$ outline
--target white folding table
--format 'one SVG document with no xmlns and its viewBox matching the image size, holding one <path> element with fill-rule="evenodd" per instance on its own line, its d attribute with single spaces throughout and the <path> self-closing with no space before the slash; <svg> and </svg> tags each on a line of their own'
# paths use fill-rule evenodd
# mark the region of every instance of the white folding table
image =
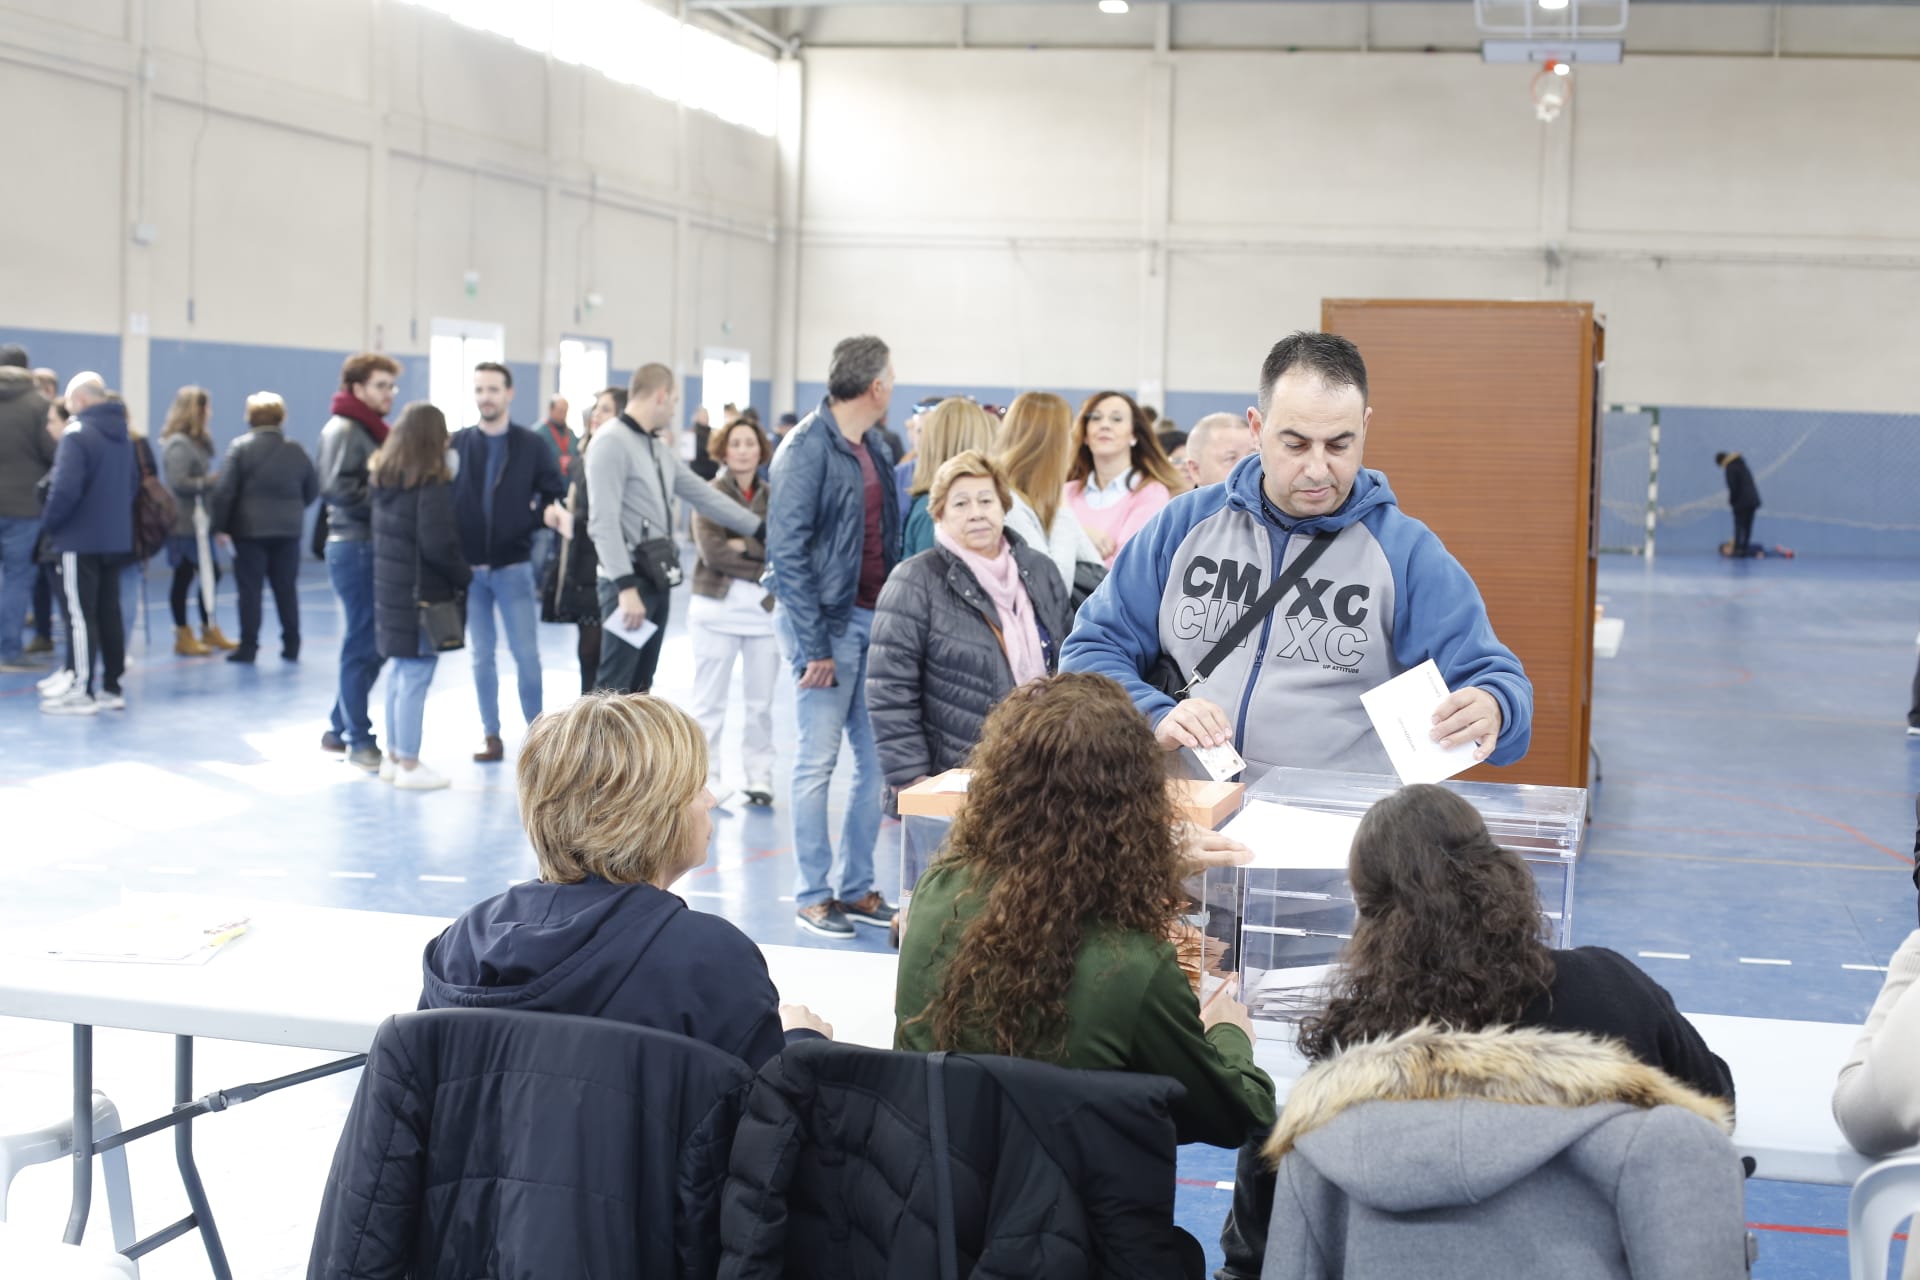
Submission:
<svg viewBox="0 0 1920 1280">
<path fill-rule="evenodd" d="M 358 1066 L 384 1018 L 417 1007 L 423 946 L 451 922 L 442 918 L 264 903 L 253 911 L 251 930 L 200 967 L 64 961 L 33 953 L 9 955 L 0 967 L 0 1015 L 64 1022 L 74 1026 L 74 1202 L 66 1239 L 80 1239 L 91 1201 L 91 1154 L 170 1127 L 175 1128 L 176 1156 L 192 1213 L 127 1249 L 136 1258 L 198 1227 L 218 1280 L 231 1276 L 191 1152 L 192 1119 L 268 1092 Z M 1860 1028 L 1852 1025 L 1689 1014 L 1706 1041 L 1732 1068 L 1739 1096 L 1735 1147 L 1756 1161 L 1756 1177 L 1848 1186 L 1871 1162 L 1851 1150 L 1832 1121 L 1829 1104 L 1833 1083 Z M 834 1025 L 836 1040 L 878 1047 L 892 1046 L 896 955 L 763 944 L 761 948 L 781 1000 L 803 1003 Z M 174 1035 L 176 1111 L 96 1143 L 91 1137 L 92 1029 L 99 1026 Z M 215 1091 L 195 1100 L 192 1091 L 192 1043 L 198 1037 L 331 1051 L 352 1056 L 274 1080 Z M 1256 1059 L 1274 1078 L 1283 1098 L 1305 1066 L 1285 1037 L 1268 1037 L 1256 1045 Z"/>
</svg>

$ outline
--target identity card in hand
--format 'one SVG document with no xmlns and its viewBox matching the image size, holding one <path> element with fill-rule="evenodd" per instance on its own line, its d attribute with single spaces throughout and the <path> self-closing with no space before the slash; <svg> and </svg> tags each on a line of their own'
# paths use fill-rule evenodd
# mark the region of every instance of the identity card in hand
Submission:
<svg viewBox="0 0 1920 1280">
<path fill-rule="evenodd" d="M 1229 742 L 1217 746 L 1195 749 L 1194 753 L 1214 781 L 1227 781 L 1242 772 L 1247 764 Z"/>
<path fill-rule="evenodd" d="M 1430 660 L 1361 695 L 1361 700 L 1402 784 L 1441 782 L 1474 765 L 1475 743 L 1468 743 L 1449 749 L 1431 739 L 1434 714 L 1450 693 L 1434 662 Z"/>
</svg>

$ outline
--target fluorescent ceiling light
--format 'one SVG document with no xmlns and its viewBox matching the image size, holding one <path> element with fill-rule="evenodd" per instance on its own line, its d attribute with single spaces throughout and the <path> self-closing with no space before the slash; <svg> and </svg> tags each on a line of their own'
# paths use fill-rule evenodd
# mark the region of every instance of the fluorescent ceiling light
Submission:
<svg viewBox="0 0 1920 1280">
<path fill-rule="evenodd" d="M 1551 11 L 1558 11 L 1568 8 L 1569 0 L 1538 0 L 1540 8 Z"/>
<path fill-rule="evenodd" d="M 1126 14 L 1129 10 L 1128 0 L 1099 0 L 1098 8 L 1103 14 L 1116 15 Z"/>
<path fill-rule="evenodd" d="M 1570 65 L 1564 62 L 1556 62 L 1552 65 L 1552 69 L 1557 76 L 1566 76 L 1570 74 L 1571 69 Z"/>
</svg>

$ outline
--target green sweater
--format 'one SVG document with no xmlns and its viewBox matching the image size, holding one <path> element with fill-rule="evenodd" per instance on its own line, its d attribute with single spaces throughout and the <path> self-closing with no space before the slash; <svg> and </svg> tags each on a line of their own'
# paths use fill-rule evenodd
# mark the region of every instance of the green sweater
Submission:
<svg viewBox="0 0 1920 1280">
<path fill-rule="evenodd" d="M 923 494 L 914 497 L 904 521 L 901 554 L 902 560 L 930 549 L 935 545 L 934 522 L 930 512 L 929 495 Z"/>
<path fill-rule="evenodd" d="M 1178 1140 L 1232 1148 L 1272 1127 L 1276 1119 L 1275 1090 L 1268 1075 L 1254 1065 L 1251 1041 L 1240 1029 L 1222 1024 L 1203 1030 L 1197 1001 L 1168 941 L 1095 924 L 1085 936 L 1067 1001 L 1069 1024 L 1063 1066 L 1080 1069 L 1119 1070 L 1170 1077 L 1185 1087 L 1187 1096 L 1171 1106 Z M 909 1021 L 925 1009 L 937 991 L 943 971 L 958 949 L 964 928 L 985 905 L 985 892 L 972 892 L 973 869 L 940 862 L 919 879 L 913 895 L 909 926 L 902 937 L 896 995 L 896 1050 L 933 1051 L 931 1020 Z M 953 1046 L 966 1051 L 991 1052 L 984 1043 Z"/>
</svg>

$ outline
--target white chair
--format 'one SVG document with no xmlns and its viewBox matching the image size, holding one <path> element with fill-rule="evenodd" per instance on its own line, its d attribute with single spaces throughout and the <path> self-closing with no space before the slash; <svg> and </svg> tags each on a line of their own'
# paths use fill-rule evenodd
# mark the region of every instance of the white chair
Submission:
<svg viewBox="0 0 1920 1280">
<path fill-rule="evenodd" d="M 1892 1239 L 1900 1224 L 1920 1210 L 1920 1153 L 1894 1156 L 1871 1167 L 1858 1178 L 1851 1191 L 1848 1208 L 1848 1243 L 1851 1280 L 1885 1280 Z M 1909 1249 L 1920 1248 L 1920 1241 L 1909 1239 Z"/>
<path fill-rule="evenodd" d="M 118 1254 L 94 1248 L 64 1244 L 57 1240 L 30 1235 L 19 1228 L 0 1223 L 0 1277 L 32 1277 L 36 1280 L 138 1280 L 138 1271 L 133 1261 Z"/>
<path fill-rule="evenodd" d="M 10 1104 L 0 1116 L 0 1224 L 6 1223 L 8 1190 L 19 1172 L 30 1166 L 71 1157 L 74 1149 L 72 1114 L 48 1108 L 25 1112 Z M 100 1155 L 114 1248 L 122 1250 L 136 1241 L 126 1150 L 121 1146 Z M 122 1128 L 116 1107 L 102 1092 L 93 1092 L 93 1133 L 96 1140 L 119 1133 Z M 1 1271 L 0 1275 L 34 1273 Z"/>
</svg>

